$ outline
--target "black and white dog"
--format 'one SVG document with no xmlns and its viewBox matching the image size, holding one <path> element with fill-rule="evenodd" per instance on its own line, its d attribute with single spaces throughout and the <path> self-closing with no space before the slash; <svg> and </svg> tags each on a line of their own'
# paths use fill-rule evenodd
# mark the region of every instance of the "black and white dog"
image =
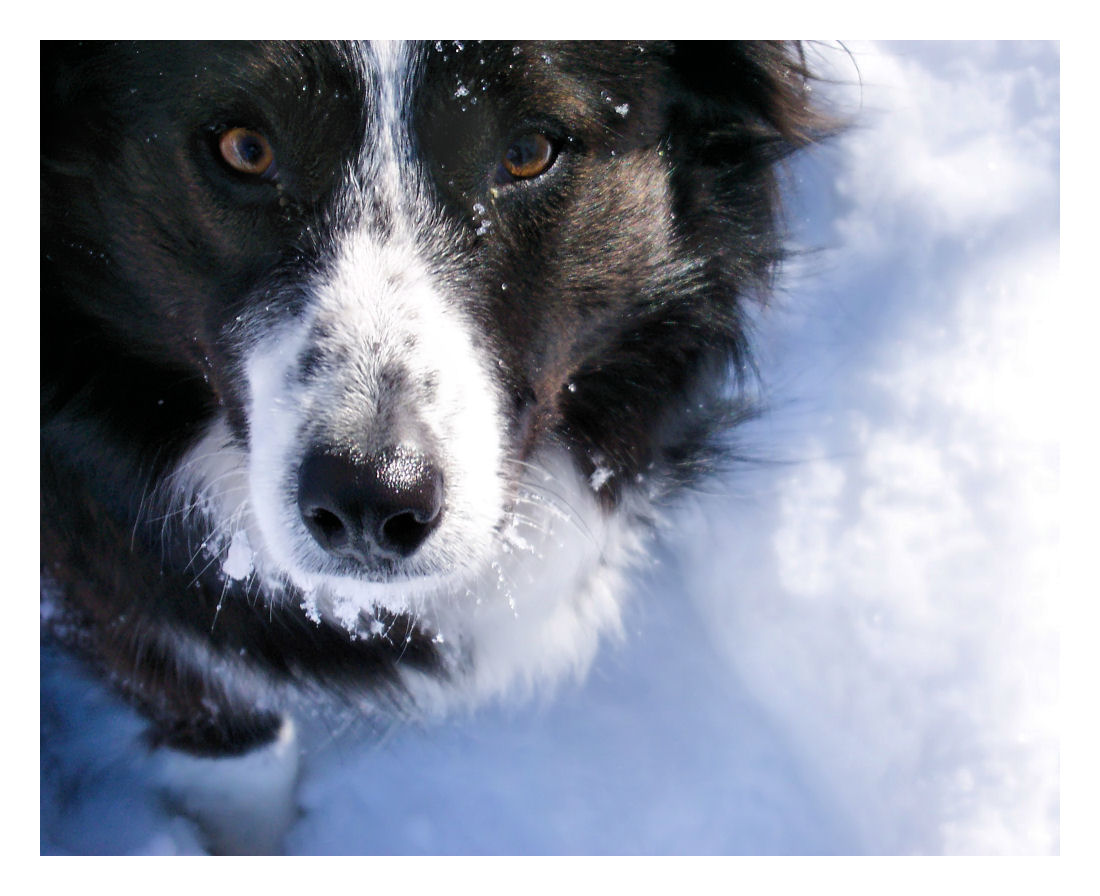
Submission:
<svg viewBox="0 0 1100 896">
<path fill-rule="evenodd" d="M 41 558 L 45 641 L 80 657 L 148 718 L 148 745 L 204 757 L 243 757 L 283 739 L 296 706 L 333 694 L 362 712 L 430 710 L 536 684 L 584 667 L 620 612 L 619 581 L 663 501 L 708 468 L 721 432 L 748 411 L 734 387 L 748 367 L 744 303 L 763 294 L 780 253 L 775 163 L 819 133 L 799 47 L 780 44 L 500 44 L 454 42 L 411 44 L 44 44 L 42 56 Z"/>
</svg>

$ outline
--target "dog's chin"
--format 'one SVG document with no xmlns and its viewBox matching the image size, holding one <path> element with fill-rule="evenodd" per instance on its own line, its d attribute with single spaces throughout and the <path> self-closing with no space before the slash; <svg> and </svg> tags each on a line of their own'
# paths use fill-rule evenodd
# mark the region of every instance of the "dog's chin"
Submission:
<svg viewBox="0 0 1100 896">
<path fill-rule="evenodd" d="M 272 589 L 277 598 L 296 601 L 301 609 L 317 621 L 323 618 L 337 621 L 353 635 L 363 634 L 375 624 L 379 616 L 410 615 L 429 621 L 442 600 L 448 603 L 464 594 L 484 570 L 490 567 L 492 559 L 483 545 L 472 542 L 453 545 L 448 549 L 426 544 L 423 554 L 405 559 L 379 557 L 367 564 L 327 556 L 302 539 L 294 560 L 284 565 L 269 558 L 256 557 L 264 581 L 283 584 Z M 488 532 L 486 538 L 478 540 L 487 544 L 493 541 Z"/>
</svg>

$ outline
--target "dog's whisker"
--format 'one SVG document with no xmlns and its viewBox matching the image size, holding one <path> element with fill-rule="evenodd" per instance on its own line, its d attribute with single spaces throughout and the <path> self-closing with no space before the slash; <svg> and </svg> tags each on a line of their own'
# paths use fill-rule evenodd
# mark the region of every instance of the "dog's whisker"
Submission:
<svg viewBox="0 0 1100 896">
<path fill-rule="evenodd" d="M 588 540 L 595 543 L 596 539 L 590 527 L 581 515 L 564 496 L 554 491 L 543 488 L 538 490 L 521 488 L 514 498 L 515 502 L 525 504 L 534 509 L 540 510 L 550 517 L 545 524 L 547 528 L 552 528 L 554 522 L 563 522 L 573 527 Z"/>
<path fill-rule="evenodd" d="M 230 578 L 226 576 L 223 582 L 221 593 L 215 609 L 214 615 L 210 627 L 210 633 L 213 634 L 227 594 L 229 590 L 231 582 Z"/>
</svg>

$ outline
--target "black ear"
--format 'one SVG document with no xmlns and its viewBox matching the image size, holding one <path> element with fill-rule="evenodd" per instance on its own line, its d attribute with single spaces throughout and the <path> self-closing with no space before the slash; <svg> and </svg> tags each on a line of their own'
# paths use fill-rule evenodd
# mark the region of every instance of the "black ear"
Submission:
<svg viewBox="0 0 1100 896">
<path fill-rule="evenodd" d="M 79 163 L 84 145 L 97 122 L 105 115 L 97 107 L 95 60 L 97 51 L 103 44 L 92 42 L 42 41 L 40 48 L 41 156 L 45 172 L 82 173 L 83 169 Z"/>
<path fill-rule="evenodd" d="M 97 41 L 43 41 L 40 46 L 41 95 L 41 154 L 44 172 L 94 178 L 103 163 L 117 156 L 119 134 L 123 131 L 133 103 L 133 81 L 127 73 L 127 61 L 133 49 L 119 42 Z"/>
<path fill-rule="evenodd" d="M 731 42 L 689 41 L 674 43 L 669 61 L 680 86 L 679 107 L 674 114 L 673 130 L 710 152 L 732 151 L 739 154 L 749 147 L 765 153 L 770 161 L 823 137 L 831 130 L 828 120 L 811 102 L 811 74 L 806 65 L 804 50 L 800 43 L 765 41 L 739 41 Z"/>
<path fill-rule="evenodd" d="M 673 162 L 668 173 L 678 228 L 715 263 L 714 302 L 723 307 L 734 307 L 734 298 L 751 292 L 766 297 L 776 264 L 785 258 L 779 162 L 791 153 L 831 133 L 827 119 L 812 103 L 812 76 L 806 65 L 802 45 L 778 42 L 695 42 L 676 42 L 663 48 L 671 80 L 667 101 L 667 143 Z"/>
</svg>

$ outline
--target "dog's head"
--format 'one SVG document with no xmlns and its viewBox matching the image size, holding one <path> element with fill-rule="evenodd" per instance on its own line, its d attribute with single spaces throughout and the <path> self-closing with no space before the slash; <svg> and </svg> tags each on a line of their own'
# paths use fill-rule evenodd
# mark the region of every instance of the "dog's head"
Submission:
<svg viewBox="0 0 1100 896">
<path fill-rule="evenodd" d="M 536 517 L 555 487 L 542 481 L 566 468 L 605 514 L 639 491 L 652 495 L 690 466 L 717 415 L 716 376 L 743 359 L 742 300 L 765 281 L 778 255 L 774 163 L 815 128 L 798 49 L 778 44 L 500 44 L 450 42 L 420 45 L 293 44 L 73 45 L 44 52 L 44 317 L 81 331 L 78 350 L 45 348 L 51 401 L 116 402 L 123 386 L 132 402 L 149 402 L 128 424 L 146 468 L 167 465 L 191 508 L 199 510 L 224 577 L 259 582 L 267 596 L 290 592 L 403 611 L 424 594 L 450 593 L 489 571 L 522 537 L 502 533 Z M 105 359 L 90 383 L 76 384 L 90 357 Z"/>
</svg>

